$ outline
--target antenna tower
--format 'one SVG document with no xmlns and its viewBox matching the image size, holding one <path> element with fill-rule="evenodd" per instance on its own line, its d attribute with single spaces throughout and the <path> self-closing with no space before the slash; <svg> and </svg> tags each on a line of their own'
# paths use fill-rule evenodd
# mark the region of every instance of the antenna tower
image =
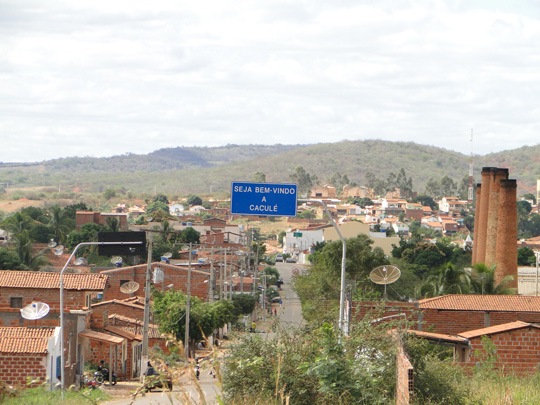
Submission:
<svg viewBox="0 0 540 405">
<path fill-rule="evenodd" d="M 474 188 L 473 186 L 474 182 L 473 175 L 473 129 L 471 129 L 471 139 L 470 137 L 471 149 L 470 161 L 469 170 L 469 177 L 468 198 L 468 204 L 472 206 L 473 198 L 473 192 Z"/>
</svg>

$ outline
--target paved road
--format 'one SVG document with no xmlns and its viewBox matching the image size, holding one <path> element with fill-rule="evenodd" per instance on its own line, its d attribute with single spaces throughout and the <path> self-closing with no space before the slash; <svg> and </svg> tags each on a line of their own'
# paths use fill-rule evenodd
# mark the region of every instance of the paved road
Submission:
<svg viewBox="0 0 540 405">
<path fill-rule="evenodd" d="M 260 335 L 272 340 L 276 334 L 272 332 L 272 322 L 277 319 L 280 327 L 295 328 L 302 326 L 303 321 L 300 302 L 296 294 L 292 289 L 291 281 L 293 269 L 297 268 L 301 270 L 301 267 L 295 264 L 285 263 L 277 263 L 276 266 L 284 282 L 280 294 L 283 302 L 282 306 L 273 304 L 277 311 L 277 317 L 267 317 L 265 322 L 259 321 L 260 330 L 265 328 L 269 331 Z M 125 398 L 106 403 L 109 405 L 127 405 L 132 403 L 136 405 L 175 404 L 201 404 L 200 395 L 195 384 L 187 377 L 182 380 L 183 385 L 174 387 L 172 393 L 158 391 L 149 393 L 144 396 L 137 397 L 133 403 L 128 396 L 129 392 L 135 391 L 138 385 L 130 382 L 131 386 L 119 387 L 124 383 L 119 383 L 117 388 L 124 389 L 126 394 Z M 208 370 L 203 370 L 198 384 L 205 396 L 206 403 L 210 405 L 217 404 L 217 396 L 221 396 L 221 392 L 217 384 L 217 380 L 208 374 Z"/>
</svg>

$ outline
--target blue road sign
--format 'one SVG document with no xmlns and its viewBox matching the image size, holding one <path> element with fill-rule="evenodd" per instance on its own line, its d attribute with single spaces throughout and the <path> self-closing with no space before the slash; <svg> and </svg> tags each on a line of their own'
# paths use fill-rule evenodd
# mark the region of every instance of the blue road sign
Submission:
<svg viewBox="0 0 540 405">
<path fill-rule="evenodd" d="M 231 207 L 231 214 L 246 215 L 273 216 L 296 216 L 297 208 L 297 184 L 278 184 L 260 183 L 232 182 Z"/>
</svg>

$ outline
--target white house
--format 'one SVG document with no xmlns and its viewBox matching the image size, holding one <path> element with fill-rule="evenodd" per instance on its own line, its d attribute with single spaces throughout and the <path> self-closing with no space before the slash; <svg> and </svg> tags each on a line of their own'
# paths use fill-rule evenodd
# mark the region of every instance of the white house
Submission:
<svg viewBox="0 0 540 405">
<path fill-rule="evenodd" d="M 183 212 L 185 208 L 184 209 L 184 205 L 176 202 L 172 202 L 174 203 L 169 204 L 169 213 L 174 216 L 181 216 L 184 214 Z"/>
<path fill-rule="evenodd" d="M 296 229 L 286 232 L 284 239 L 284 251 L 289 252 L 302 251 L 308 249 L 313 245 L 324 240 L 323 235 L 323 229 L 313 230 L 308 230 Z"/>
</svg>

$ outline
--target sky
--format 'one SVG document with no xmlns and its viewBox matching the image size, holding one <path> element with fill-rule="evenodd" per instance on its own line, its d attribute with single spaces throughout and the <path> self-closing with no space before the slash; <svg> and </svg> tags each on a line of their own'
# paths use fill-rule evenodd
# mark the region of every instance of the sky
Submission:
<svg viewBox="0 0 540 405">
<path fill-rule="evenodd" d="M 183 146 L 220 146 L 230 144 L 306 144 L 373 139 L 413 142 L 481 155 L 540 143 L 540 1 L 486 0 L 425 1 L 297 0 L 152 0 L 67 0 L 0 0 L 0 162 L 37 162 L 61 157 L 86 156 L 101 157 L 132 153 L 145 154 L 161 148 Z"/>
</svg>

